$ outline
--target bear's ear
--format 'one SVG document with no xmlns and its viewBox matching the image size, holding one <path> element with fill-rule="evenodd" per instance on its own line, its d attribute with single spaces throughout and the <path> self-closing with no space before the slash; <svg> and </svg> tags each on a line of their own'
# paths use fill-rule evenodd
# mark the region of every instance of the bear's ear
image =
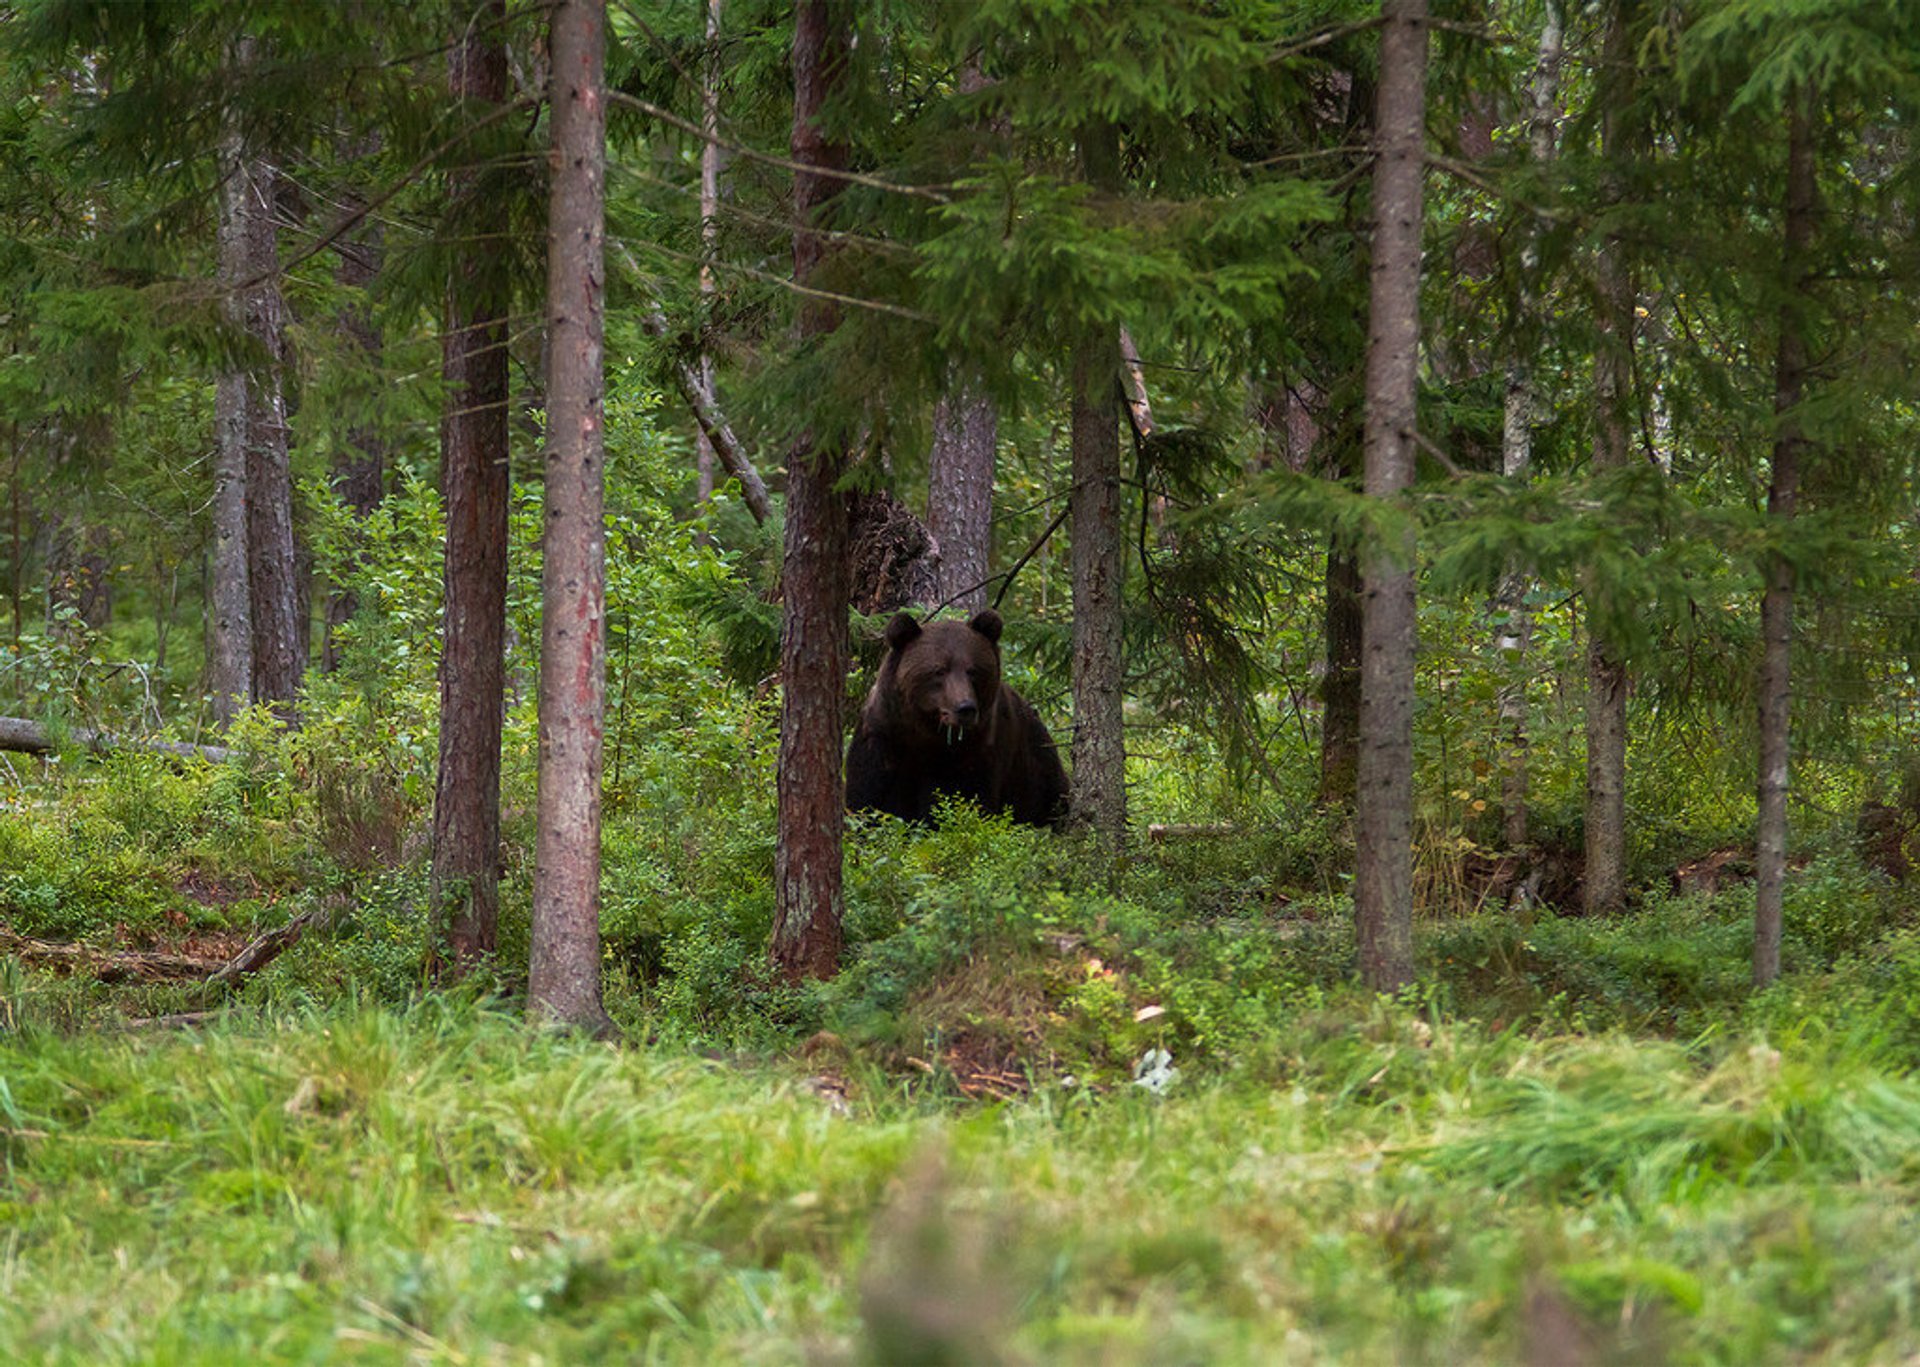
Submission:
<svg viewBox="0 0 1920 1367">
<path fill-rule="evenodd" d="M 910 614 L 901 612 L 892 619 L 885 630 L 885 638 L 890 648 L 896 651 L 902 649 L 920 635 L 922 630 L 920 623 Z"/>
<path fill-rule="evenodd" d="M 1003 623 L 1001 617 L 995 610 L 988 608 L 976 613 L 970 620 L 969 624 L 972 629 L 997 645 L 1002 635 Z"/>
</svg>

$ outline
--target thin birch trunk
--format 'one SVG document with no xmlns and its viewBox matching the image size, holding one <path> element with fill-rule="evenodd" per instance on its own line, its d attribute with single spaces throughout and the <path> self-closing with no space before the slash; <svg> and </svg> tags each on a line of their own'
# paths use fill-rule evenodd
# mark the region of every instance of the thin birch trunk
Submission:
<svg viewBox="0 0 1920 1367">
<path fill-rule="evenodd" d="M 1522 850 L 1529 842 L 1529 733 L 1526 679 L 1533 623 L 1526 601 L 1529 580 L 1518 567 L 1510 567 L 1499 585 L 1493 602 L 1496 656 L 1506 677 L 1497 696 L 1502 742 L 1501 775 L 1504 842 L 1509 850 Z M 1555 155 L 1555 116 L 1563 36 L 1560 0 L 1548 0 L 1531 84 L 1530 151 L 1535 168 L 1545 169 Z M 1504 407 L 1502 473 L 1509 481 L 1524 481 L 1529 475 L 1537 398 L 1524 343 L 1508 365 Z M 1523 336 L 1534 326 L 1538 315 L 1539 231 L 1530 230 L 1521 257 L 1522 281 L 1520 303 Z"/>
<path fill-rule="evenodd" d="M 700 268 L 699 285 L 702 302 L 710 307 L 716 285 L 712 264 L 718 249 L 718 204 L 722 154 L 719 139 L 720 31 L 723 0 L 707 0 L 705 49 L 702 74 L 702 133 L 700 209 L 704 258 Z M 711 500 L 715 487 L 716 448 L 705 424 L 698 425 L 696 463 L 698 508 L 704 510 Z M 703 348 L 696 366 L 696 387 L 705 405 L 712 407 L 715 398 L 713 365 Z"/>
</svg>

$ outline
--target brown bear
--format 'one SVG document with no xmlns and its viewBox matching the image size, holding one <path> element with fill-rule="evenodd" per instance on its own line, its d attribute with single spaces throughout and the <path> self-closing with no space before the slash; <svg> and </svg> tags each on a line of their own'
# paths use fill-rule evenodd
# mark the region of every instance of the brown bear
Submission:
<svg viewBox="0 0 1920 1367">
<path fill-rule="evenodd" d="M 846 796 L 849 809 L 885 812 L 916 823 L 929 820 L 937 799 L 944 794 L 969 798 L 987 813 L 1006 813 L 1025 824 L 1058 828 L 1065 819 L 1068 784 L 1054 741 L 1032 706 L 1001 681 L 999 642 L 1003 620 L 989 608 L 965 622 L 941 621 L 923 625 L 907 612 L 894 616 L 884 635 L 889 649 L 858 720 L 846 762 Z"/>
</svg>

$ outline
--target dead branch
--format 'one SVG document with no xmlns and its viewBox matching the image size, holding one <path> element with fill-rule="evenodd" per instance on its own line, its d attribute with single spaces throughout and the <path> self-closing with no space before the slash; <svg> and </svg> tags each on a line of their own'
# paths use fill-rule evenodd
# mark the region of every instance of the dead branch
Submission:
<svg viewBox="0 0 1920 1367">
<path fill-rule="evenodd" d="M 320 905 L 301 913 L 279 927 L 257 936 L 229 961 L 205 978 L 203 987 L 209 990 L 224 987 L 267 966 L 285 950 L 293 945 L 311 928 L 330 923 L 336 908 L 330 905 Z"/>
<path fill-rule="evenodd" d="M 226 763 L 231 753 L 229 748 L 133 737 L 118 736 L 88 728 L 75 727 L 66 733 L 66 742 L 95 754 L 128 751 L 157 754 L 183 760 L 201 760 L 214 764 Z M 42 755 L 56 752 L 63 744 L 45 726 L 27 719 L 0 716 L 0 750 Z"/>
</svg>

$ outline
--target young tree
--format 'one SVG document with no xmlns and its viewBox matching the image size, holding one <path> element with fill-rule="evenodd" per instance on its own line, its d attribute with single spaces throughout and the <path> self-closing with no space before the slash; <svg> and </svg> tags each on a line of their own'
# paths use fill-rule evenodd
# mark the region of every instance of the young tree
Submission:
<svg viewBox="0 0 1920 1367">
<path fill-rule="evenodd" d="M 1413 482 L 1417 412 L 1420 254 L 1423 224 L 1424 124 L 1428 20 L 1426 0 L 1384 0 L 1380 60 L 1364 438 L 1364 489 L 1383 521 L 1363 541 L 1361 556 L 1364 613 L 1357 795 L 1355 905 L 1362 976 L 1370 988 L 1392 991 L 1412 979 L 1412 733 L 1416 631 L 1415 548 L 1412 524 L 1400 498 Z"/>
<path fill-rule="evenodd" d="M 775 917 L 771 945 L 772 965 L 789 979 L 830 977 L 837 971 L 841 945 L 844 800 L 841 773 L 844 689 L 847 669 L 848 509 L 840 484 L 847 458 L 836 442 L 807 432 L 796 443 L 788 461 L 780 660 L 782 684 Z M 794 98 L 791 151 L 795 163 L 793 194 L 794 283 L 805 290 L 829 251 L 819 220 L 841 184 L 827 172 L 845 169 L 848 153 L 823 127 L 822 112 L 846 82 L 852 47 L 852 9 L 846 0 L 799 0 L 792 51 Z M 831 332 L 840 320 L 833 302 L 808 294 L 800 306 L 797 330 L 802 346 Z"/>
<path fill-rule="evenodd" d="M 1500 687 L 1497 704 L 1502 728 L 1501 789 L 1504 843 L 1509 850 L 1522 850 L 1529 844 L 1529 723 L 1524 669 L 1534 627 L 1526 600 L 1528 577 L 1518 566 L 1508 566 L 1494 595 L 1495 649 L 1508 676 Z M 1564 30 L 1560 0 L 1547 0 L 1530 87 L 1528 127 L 1530 160 L 1537 171 L 1549 166 L 1555 151 L 1555 121 Z M 1524 339 L 1508 363 L 1502 425 L 1502 473 L 1508 480 L 1524 481 L 1531 471 L 1536 389 Z M 1540 265 L 1539 226 L 1530 226 L 1520 260 L 1519 334 L 1525 339 L 1537 327 L 1540 304 L 1537 280 Z"/>
<path fill-rule="evenodd" d="M 1785 554 L 1775 549 L 1765 559 L 1761 619 L 1762 655 L 1759 685 L 1758 815 L 1756 833 L 1756 897 L 1753 986 L 1767 987 L 1779 974 L 1788 819 L 1791 646 L 1795 589 L 1795 568 Z M 1784 524 L 1795 517 L 1803 445 L 1800 410 L 1810 365 L 1805 305 L 1812 288 L 1811 249 L 1818 206 L 1812 132 L 1815 103 L 1812 88 L 1804 88 L 1788 98 L 1788 136 L 1782 254 L 1783 297 L 1779 311 L 1774 406 L 1777 423 L 1767 504 L 1768 517 Z"/>
<path fill-rule="evenodd" d="M 466 251 L 456 257 L 447 282 L 442 365 L 446 388 L 441 433 L 441 484 L 446 513 L 444 576 L 444 637 L 439 668 L 440 725 L 431 876 L 436 955 L 444 954 L 456 974 L 474 967 L 495 948 L 498 907 L 499 827 L 509 493 L 508 328 L 511 288 L 500 252 Z M 465 0 L 454 9 L 461 35 L 449 55 L 449 87 L 454 100 L 482 116 L 507 98 L 508 62 L 503 38 L 504 0 Z M 450 217 L 459 234 L 479 243 L 504 238 L 510 227 L 501 194 L 479 168 L 455 171 L 449 184 Z"/>
<path fill-rule="evenodd" d="M 605 614 L 603 269 L 605 166 L 605 0 L 559 0 L 550 18 L 552 184 L 549 211 L 547 321 L 550 354 L 539 719 L 538 808 L 528 991 L 530 1016 L 603 1037 L 615 1032 L 601 999 L 599 912 L 601 787 L 605 690 Z"/>
<path fill-rule="evenodd" d="M 1584 907 L 1589 914 L 1618 911 L 1625 899 L 1625 788 L 1628 675 L 1619 650 L 1596 625 L 1590 631 L 1587 665 Z M 1594 307 L 1597 336 L 1593 365 L 1594 407 L 1593 466 L 1597 473 L 1624 468 L 1628 464 L 1635 288 L 1633 275 L 1618 231 L 1610 231 L 1597 252 Z M 1596 98 L 1601 102 L 1601 158 L 1615 166 L 1610 208 L 1618 208 L 1618 167 L 1631 150 L 1624 104 L 1631 87 L 1632 67 L 1629 25 L 1636 0 L 1613 0 L 1608 9 Z M 1589 611 L 1590 623 L 1600 614 Z"/>
</svg>

